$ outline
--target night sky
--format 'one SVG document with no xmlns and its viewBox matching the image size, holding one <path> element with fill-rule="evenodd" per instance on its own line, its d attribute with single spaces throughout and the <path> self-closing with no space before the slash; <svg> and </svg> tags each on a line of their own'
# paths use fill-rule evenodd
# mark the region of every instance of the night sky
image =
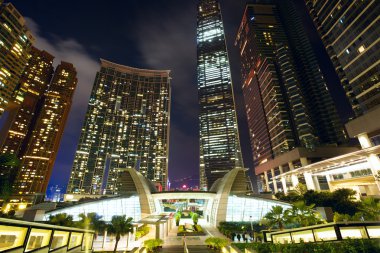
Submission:
<svg viewBox="0 0 380 253">
<path fill-rule="evenodd" d="M 10 0 L 24 17 L 37 40 L 35 46 L 48 52 L 55 56 L 55 66 L 62 60 L 73 63 L 77 70 L 79 81 L 74 100 L 49 185 L 58 185 L 66 187 L 85 114 L 90 93 L 96 73 L 99 69 L 99 57 L 121 64 L 139 68 L 170 69 L 172 78 L 172 96 L 169 163 L 169 178 L 173 185 L 178 185 L 182 178 L 199 178 L 198 111 L 196 72 L 196 8 L 197 0 L 128 0 L 99 1 L 95 0 L 68 0 L 62 1 L 36 0 L 30 1 Z M 240 135 L 245 167 L 252 169 L 252 160 L 240 82 L 239 57 L 234 41 L 239 26 L 246 2 L 245 0 L 220 0 L 234 85 Z M 335 99 L 342 121 L 346 121 L 351 115 L 350 108 L 334 71 L 303 4 L 303 0 L 295 0 L 299 11 L 317 54 L 328 85 Z M 197 186 L 197 180 L 183 181 Z"/>
</svg>

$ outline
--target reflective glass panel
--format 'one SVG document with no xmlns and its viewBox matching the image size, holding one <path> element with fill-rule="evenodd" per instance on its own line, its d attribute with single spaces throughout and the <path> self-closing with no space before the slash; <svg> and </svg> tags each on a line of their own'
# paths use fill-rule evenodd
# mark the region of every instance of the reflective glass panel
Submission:
<svg viewBox="0 0 380 253">
<path fill-rule="evenodd" d="M 56 249 L 67 245 L 70 233 L 65 231 L 61 231 L 55 230 L 57 231 L 54 231 L 53 239 L 51 245 L 50 250 Z"/>
<path fill-rule="evenodd" d="M 326 241 L 337 240 L 337 236 L 334 227 L 327 227 L 323 228 L 315 229 L 314 232 L 315 240 L 318 241 Z"/>
<path fill-rule="evenodd" d="M 36 249 L 48 246 L 49 244 L 52 232 L 51 230 L 41 229 L 32 228 L 31 232 L 29 236 L 26 251 L 30 251 Z"/>
<path fill-rule="evenodd" d="M 69 246 L 69 249 L 76 247 L 80 245 L 81 245 L 83 236 L 83 233 L 76 232 L 72 232 L 71 234 Z"/>
<path fill-rule="evenodd" d="M 8 250 L 14 248 L 22 246 L 24 242 L 28 228 L 22 227 L 0 225 L 0 251 Z"/>
</svg>

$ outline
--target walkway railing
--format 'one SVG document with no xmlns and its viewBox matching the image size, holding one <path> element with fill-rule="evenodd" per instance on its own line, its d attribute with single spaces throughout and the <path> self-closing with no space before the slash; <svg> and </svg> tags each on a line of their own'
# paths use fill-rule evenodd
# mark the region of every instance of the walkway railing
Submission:
<svg viewBox="0 0 380 253">
<path fill-rule="evenodd" d="M 69 253 L 82 252 L 92 252 L 92 248 L 94 235 L 94 231 L 61 226 L 57 226 L 33 222 L 29 222 L 17 220 L 0 218 L 0 252 L 18 253 L 34 251 L 40 253 L 57 252 L 62 253 L 71 252 Z"/>
</svg>

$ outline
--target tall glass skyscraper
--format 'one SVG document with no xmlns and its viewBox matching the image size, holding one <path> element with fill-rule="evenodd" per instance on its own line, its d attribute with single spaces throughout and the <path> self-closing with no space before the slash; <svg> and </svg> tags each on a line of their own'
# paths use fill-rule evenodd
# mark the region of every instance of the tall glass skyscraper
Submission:
<svg viewBox="0 0 380 253">
<path fill-rule="evenodd" d="M 168 172 L 169 131 L 170 107 L 170 70 L 155 70 L 139 69 L 121 65 L 101 59 L 101 69 L 97 74 L 89 102 L 86 116 L 75 157 L 67 192 L 79 194 L 118 194 L 122 193 L 119 189 L 125 188 L 123 180 L 123 172 L 129 168 L 134 168 L 150 180 L 158 184 L 158 188 L 166 188 Z"/>
<path fill-rule="evenodd" d="M 243 90 L 256 174 L 260 176 L 265 185 L 264 189 L 277 192 L 280 188 L 285 189 L 288 182 L 277 182 L 274 178 L 279 175 L 299 166 L 303 166 L 333 155 L 335 147 L 346 142 L 343 126 L 339 119 L 335 106 L 326 84 L 310 42 L 302 25 L 301 19 L 298 15 L 293 0 L 257 0 L 253 3 L 247 4 L 235 43 L 240 49 Z M 301 175 L 299 181 L 304 182 Z"/>
<path fill-rule="evenodd" d="M 203 189 L 211 187 L 213 183 L 234 168 L 243 166 L 238 130 L 232 82 L 222 19 L 219 3 L 215 0 L 201 0 L 198 5 L 197 26 L 197 73 L 198 91 L 200 111 L 199 117 L 200 135 L 200 185 Z"/>
<path fill-rule="evenodd" d="M 380 2 L 375 0 L 352 1 L 328 0 L 330 1 L 319 0 L 305 0 L 311 16 L 321 36 L 323 42 L 339 76 L 348 98 L 355 113 L 358 116 L 380 106 L 380 39 L 379 41 L 380 33 Z"/>
</svg>

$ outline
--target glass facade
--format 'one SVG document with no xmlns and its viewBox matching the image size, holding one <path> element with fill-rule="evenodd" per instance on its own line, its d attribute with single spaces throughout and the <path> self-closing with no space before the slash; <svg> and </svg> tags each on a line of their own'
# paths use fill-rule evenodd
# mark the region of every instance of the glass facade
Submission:
<svg viewBox="0 0 380 253">
<path fill-rule="evenodd" d="M 236 167 L 243 167 L 234 100 L 233 88 L 231 78 L 230 68 L 226 46 L 224 31 L 219 3 L 215 0 L 201 0 L 198 5 L 197 26 L 197 71 L 198 93 L 200 112 L 199 116 L 200 136 L 200 182 L 201 188 L 205 189 L 210 188 L 217 179 L 222 177 L 232 169 Z"/>
<path fill-rule="evenodd" d="M 226 221 L 259 221 L 271 210 L 273 206 L 281 206 L 285 209 L 290 208 L 290 205 L 276 201 L 272 201 L 264 199 L 246 197 L 230 196 L 228 198 Z"/>
<path fill-rule="evenodd" d="M 54 215 L 63 212 L 73 216 L 73 220 L 79 220 L 79 214 L 85 213 L 89 213 L 94 212 L 102 216 L 104 221 L 111 221 L 113 215 L 126 215 L 127 217 L 131 217 L 136 221 L 141 220 L 141 212 L 140 201 L 138 196 L 132 196 L 128 197 L 117 197 L 108 199 L 104 199 L 95 201 L 88 203 L 79 204 L 59 210 L 52 211 L 46 214 L 45 219 L 47 220 L 49 215 Z"/>
<path fill-rule="evenodd" d="M 8 105 L 13 102 L 14 96 L 14 92 L 19 83 L 19 80 L 28 60 L 28 51 L 34 41 L 34 39 L 25 25 L 25 20 L 11 3 L 4 3 L 0 0 L 0 52 L 1 50 L 0 59 L 0 117 Z"/>
<path fill-rule="evenodd" d="M 256 166 L 264 163 L 297 147 L 304 147 L 308 149 L 313 149 L 318 146 L 329 144 L 339 144 L 345 142 L 344 130 L 318 64 L 310 42 L 305 32 L 300 18 L 295 11 L 295 7 L 292 1 L 266 1 L 265 3 L 247 4 L 235 43 L 240 49 L 243 90 L 254 161 Z"/>
<path fill-rule="evenodd" d="M 311 16 L 320 34 L 329 55 L 339 76 L 353 109 L 358 116 L 380 104 L 380 65 L 379 61 L 380 55 L 380 41 L 379 43 L 380 31 L 378 28 L 380 24 L 379 16 L 380 12 L 380 4 L 376 1 L 350 1 L 346 0 L 342 1 L 338 0 L 329 1 L 319 0 L 305 0 Z"/>
<path fill-rule="evenodd" d="M 81 194 L 121 194 L 118 188 L 126 188 L 122 175 L 126 169 L 132 168 L 138 171 L 149 180 L 166 190 L 168 171 L 169 127 L 170 101 L 170 71 L 165 70 L 161 71 L 138 69 L 120 65 L 101 59 L 101 70 L 97 73 L 75 157 L 67 192 Z"/>
</svg>

